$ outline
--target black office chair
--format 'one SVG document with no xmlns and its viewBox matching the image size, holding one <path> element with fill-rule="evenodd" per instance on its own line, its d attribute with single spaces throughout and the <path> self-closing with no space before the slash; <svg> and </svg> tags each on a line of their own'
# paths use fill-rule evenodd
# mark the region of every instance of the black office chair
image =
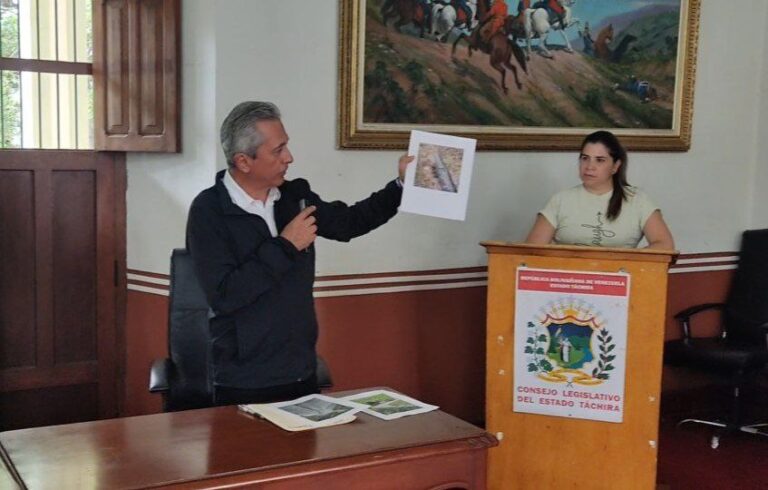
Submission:
<svg viewBox="0 0 768 490">
<path fill-rule="evenodd" d="M 169 357 L 164 359 L 158 359 L 153 362 L 150 373 L 149 392 L 163 394 L 163 411 L 178 411 L 213 406 L 213 393 L 208 371 L 209 355 L 209 309 L 205 295 L 197 279 L 192 258 L 186 249 L 174 249 L 171 258 L 168 333 Z M 321 389 L 331 388 L 332 384 L 330 373 L 324 360 L 318 356 L 317 361 L 317 374 L 318 384 Z"/>
<path fill-rule="evenodd" d="M 730 412 L 724 420 L 685 419 L 678 424 L 697 423 L 718 427 L 717 431 L 711 440 L 711 446 L 717 449 L 722 432 L 737 431 L 768 436 L 768 423 L 742 425 L 742 389 L 768 366 L 768 229 L 747 231 L 743 233 L 739 264 L 726 303 L 709 303 L 690 307 L 675 315 L 682 328 L 683 338 L 665 343 L 665 362 L 670 365 L 687 367 L 693 369 L 726 375 L 731 389 Z M 713 338 L 696 337 L 691 319 L 697 314 L 712 309 L 722 310 L 721 334 Z"/>
</svg>

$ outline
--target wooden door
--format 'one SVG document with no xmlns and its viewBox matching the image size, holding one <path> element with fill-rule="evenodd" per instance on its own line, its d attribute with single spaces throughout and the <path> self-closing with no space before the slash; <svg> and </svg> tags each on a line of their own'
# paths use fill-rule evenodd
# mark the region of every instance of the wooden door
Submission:
<svg viewBox="0 0 768 490">
<path fill-rule="evenodd" d="M 114 417 L 118 414 L 123 351 L 122 328 L 125 299 L 125 154 L 86 151 L 4 150 L 0 154 L 0 430 Z"/>
</svg>

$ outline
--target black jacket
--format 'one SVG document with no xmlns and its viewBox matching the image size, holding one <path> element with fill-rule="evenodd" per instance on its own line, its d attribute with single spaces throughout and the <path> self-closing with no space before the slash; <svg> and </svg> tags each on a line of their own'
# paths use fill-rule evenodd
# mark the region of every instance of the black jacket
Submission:
<svg viewBox="0 0 768 490">
<path fill-rule="evenodd" d="M 305 379 L 315 372 L 315 346 L 318 330 L 312 294 L 315 271 L 315 246 L 302 253 L 283 237 L 271 237 L 267 224 L 261 217 L 248 213 L 233 203 L 223 182 L 224 171 L 217 173 L 215 185 L 201 192 L 192 202 L 187 223 L 187 246 L 195 263 L 197 274 L 215 316 L 210 320 L 211 338 L 211 370 L 214 384 L 233 388 L 255 389 L 290 383 Z M 395 180 L 366 199 L 350 207 L 339 201 L 328 203 L 312 192 L 306 179 L 285 182 L 280 188 L 281 197 L 275 204 L 275 217 L 278 233 L 299 213 L 299 201 L 305 198 L 307 205 L 317 205 L 315 213 L 319 236 L 340 241 L 348 241 L 383 224 L 396 214 L 402 192 Z"/>
</svg>

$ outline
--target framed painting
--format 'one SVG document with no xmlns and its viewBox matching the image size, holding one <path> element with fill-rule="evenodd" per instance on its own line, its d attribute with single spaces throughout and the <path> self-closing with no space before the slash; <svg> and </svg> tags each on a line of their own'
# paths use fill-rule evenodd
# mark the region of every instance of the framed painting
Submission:
<svg viewBox="0 0 768 490">
<path fill-rule="evenodd" d="M 478 150 L 575 150 L 585 135 L 600 128 L 615 132 L 630 150 L 687 151 L 690 146 L 700 0 L 341 0 L 338 125 L 339 148 L 407 149 L 410 129 L 437 132 L 478 139 Z"/>
</svg>

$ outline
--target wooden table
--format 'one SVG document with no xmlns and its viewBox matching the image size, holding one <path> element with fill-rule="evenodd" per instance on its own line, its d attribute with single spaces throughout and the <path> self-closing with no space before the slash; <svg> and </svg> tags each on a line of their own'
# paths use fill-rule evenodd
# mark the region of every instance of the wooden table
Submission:
<svg viewBox="0 0 768 490">
<path fill-rule="evenodd" d="M 122 488 L 209 488 L 227 485 L 231 488 L 254 486 L 266 489 L 455 489 L 484 489 L 486 482 L 486 454 L 488 448 L 497 445 L 496 439 L 481 429 L 440 411 L 385 421 L 362 414 L 352 423 L 310 431 L 288 433 L 267 422 L 242 413 L 232 406 L 29 429 L 0 433 L 0 452 L 4 465 L 0 470 L 0 487 L 5 488 L 15 480 L 21 488 L 43 489 Z"/>
</svg>

